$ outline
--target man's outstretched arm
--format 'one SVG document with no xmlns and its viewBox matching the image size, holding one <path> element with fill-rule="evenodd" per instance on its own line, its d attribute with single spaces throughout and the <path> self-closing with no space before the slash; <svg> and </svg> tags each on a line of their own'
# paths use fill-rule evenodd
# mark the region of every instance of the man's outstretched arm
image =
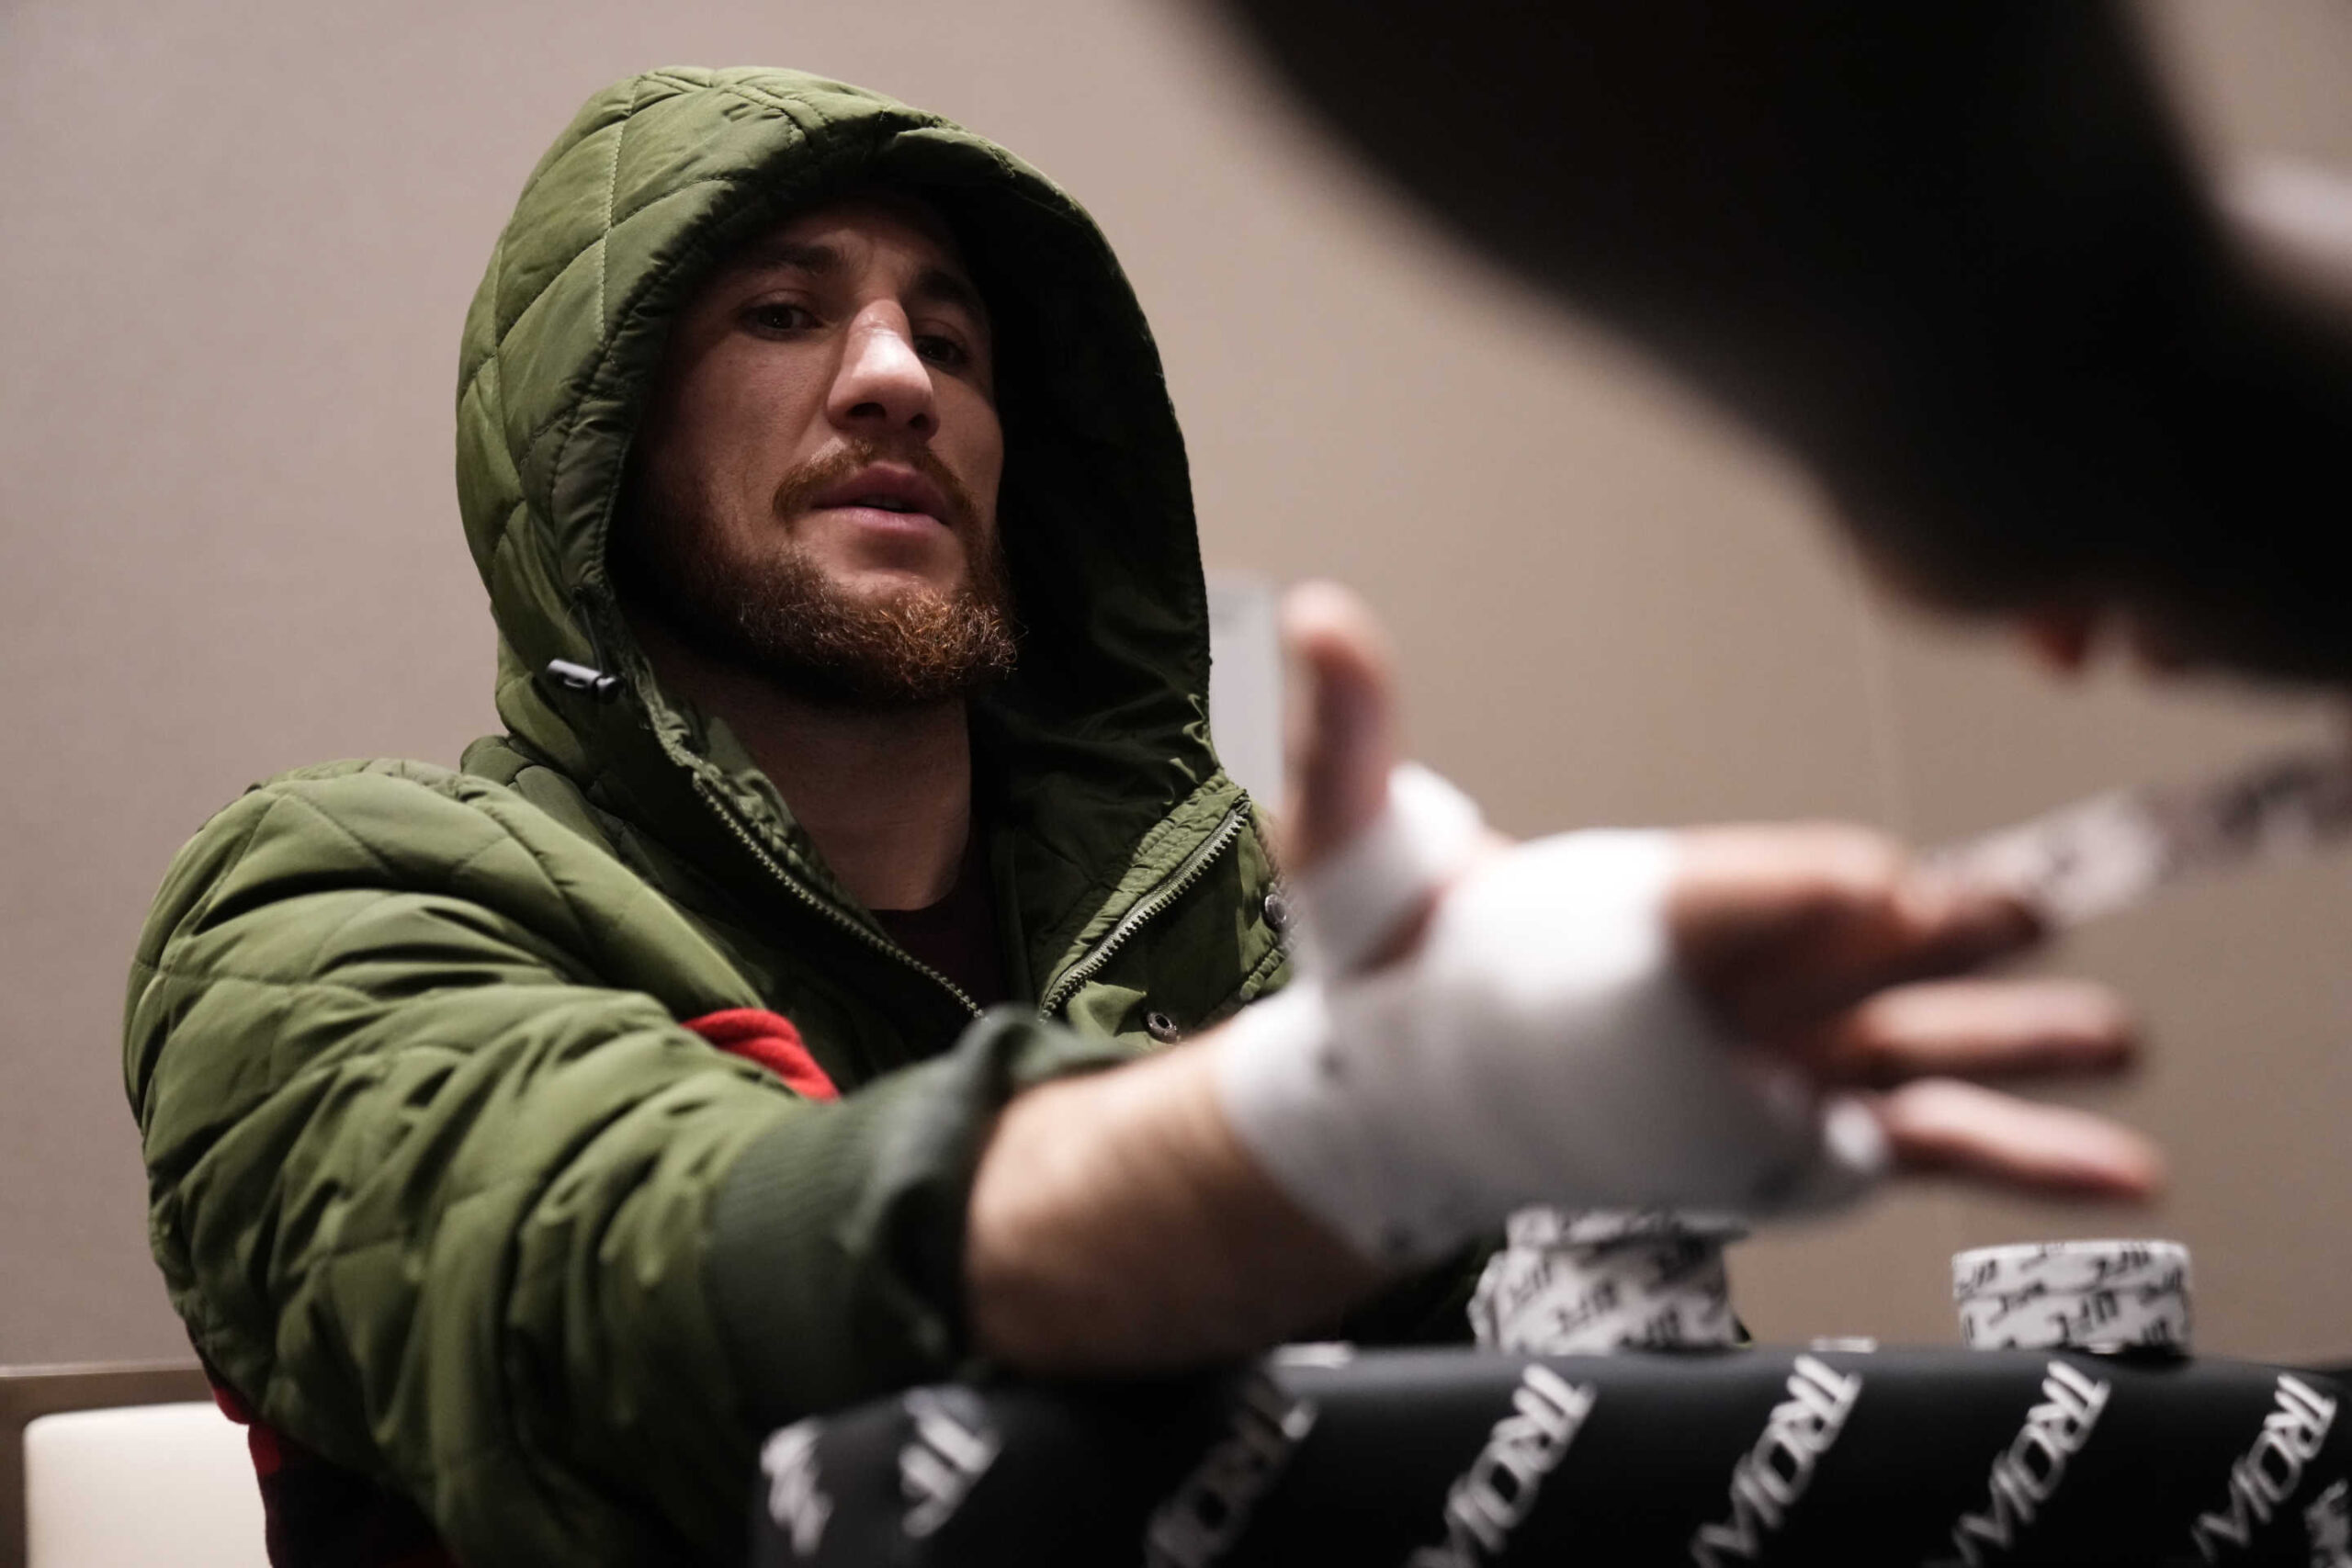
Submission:
<svg viewBox="0 0 2352 1568">
<path fill-rule="evenodd" d="M 2141 1137 L 2092 1114 L 2019 1100 L 1962 1080 L 1973 1076 L 2113 1071 L 2132 1054 L 2129 1020 L 2105 990 L 2077 982 L 1977 980 L 1969 972 L 2031 943 L 2034 923 L 2012 904 L 1934 885 L 1879 836 L 1849 828 L 1709 829 L 1678 835 L 1664 919 L 1676 966 L 1729 1029 L 1825 1090 L 1859 1089 L 1897 1171 L 1948 1173 L 2015 1190 L 2072 1196 L 2146 1197 L 2159 1180 L 2156 1156 Z M 966 1256 L 967 1304 L 976 1347 L 1009 1365 L 1039 1372 L 1120 1372 L 1170 1368 L 1257 1349 L 1330 1320 L 1374 1292 L 1394 1269 L 1344 1234 L 1372 1198 L 1277 1172 L 1294 1162 L 1233 1117 L 1230 1053 L 1260 1047 L 1245 1020 L 1143 1063 L 1035 1089 L 1008 1106 L 984 1152 L 971 1194 Z M 1317 721 L 1302 761 L 1293 863 L 1306 872 L 1381 809 L 1391 750 L 1385 676 L 1369 623 L 1351 601 L 1319 591 L 1293 601 L 1293 643 L 1315 676 Z M 1491 1156 L 1475 1134 L 1432 1150 L 1405 1136 L 1405 1156 L 1474 1166 Z M 1600 1172 L 1613 1192 L 1641 1188 L 1643 1170 Z M 1660 1172 L 1688 1155 L 1662 1136 L 1651 1152 Z M 1381 1016 L 1377 1008 L 1347 1013 L 1353 1027 Z M 1490 1071 L 1465 1050 L 1461 1073 Z M 1562 1041 L 1562 1077 L 1577 1070 Z"/>
</svg>

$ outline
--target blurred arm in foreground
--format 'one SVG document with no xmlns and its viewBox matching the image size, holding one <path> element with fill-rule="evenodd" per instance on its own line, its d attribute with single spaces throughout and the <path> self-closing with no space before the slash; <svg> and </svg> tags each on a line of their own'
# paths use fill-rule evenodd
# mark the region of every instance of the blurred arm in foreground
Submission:
<svg viewBox="0 0 2352 1568">
<path fill-rule="evenodd" d="M 1478 248 L 1628 337 L 1812 468 L 1873 564 L 1905 590 L 1949 608 L 2020 615 L 2053 652 L 2074 658 L 2108 620 L 2162 660 L 2340 682 L 2352 676 L 2352 619 L 2340 613 L 2352 534 L 2310 516 L 2341 490 L 2336 467 L 2352 430 L 2352 201 L 2320 179 L 2235 181 L 2225 205 L 2209 200 L 2121 5 L 1951 4 L 1886 6 L 1838 0 L 1749 6 L 1686 0 L 1627 6 L 1487 0 L 1223 0 L 1285 78 L 1358 151 Z"/>
<path fill-rule="evenodd" d="M 2014 1099 L 1968 1078 L 2113 1072 L 2132 1057 L 2130 1021 L 2108 991 L 2075 981 L 1982 979 L 1974 971 L 2033 944 L 2037 923 L 2012 901 L 1939 883 L 1875 833 L 1828 825 L 1723 828 L 1654 834 L 1577 833 L 1511 847 L 1489 837 L 1464 840 L 1437 896 L 1409 887 L 1382 913 L 1329 907 L 1333 874 L 1394 806 L 1391 681 L 1370 617 L 1344 593 L 1310 587 L 1287 606 L 1291 646 L 1308 669 L 1315 698 L 1295 779 L 1290 852 L 1299 885 L 1327 929 L 1353 925 L 1370 939 L 1310 963 L 1310 978 L 1193 1042 L 1117 1071 L 1039 1087 L 1007 1107 L 975 1176 L 966 1264 L 976 1340 L 1006 1362 L 1037 1371 L 1131 1371 L 1248 1351 L 1310 1329 L 1369 1296 L 1392 1270 L 1442 1256 L 1521 1203 L 1667 1204 L 1775 1213 L 1849 1199 L 1884 1172 L 1952 1173 L 1990 1187 L 2055 1196 L 2144 1198 L 2161 1179 L 2154 1148 L 2104 1118 Z"/>
</svg>

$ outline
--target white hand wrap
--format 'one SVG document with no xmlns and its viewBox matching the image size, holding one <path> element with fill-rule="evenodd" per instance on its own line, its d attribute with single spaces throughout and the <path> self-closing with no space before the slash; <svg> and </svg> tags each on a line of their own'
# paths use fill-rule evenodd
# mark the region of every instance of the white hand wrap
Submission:
<svg viewBox="0 0 2352 1568">
<path fill-rule="evenodd" d="M 1378 973 L 1351 978 L 1339 955 L 1367 953 L 1476 845 L 1476 809 L 1433 774 L 1393 781 L 1387 820 L 1374 833 L 1420 840 L 1417 848 L 1376 852 L 1401 882 L 1367 886 L 1368 874 L 1302 879 L 1298 892 L 1327 970 L 1243 1012 L 1217 1041 L 1220 1098 L 1235 1133 L 1293 1198 L 1369 1258 L 1400 1264 L 1432 1259 L 1521 1206 L 1708 1209 L 1756 1214 L 1838 1202 L 1865 1188 L 1885 1167 L 1884 1137 L 1871 1111 L 1851 1099 L 1816 1100 L 1802 1075 L 1729 1037 L 1674 968 L 1664 919 L 1675 840 L 1665 831 L 1585 831 L 1527 843 L 1490 859 L 1445 893 L 1416 953 Z"/>
<path fill-rule="evenodd" d="M 1347 975 L 1361 967 L 1421 905 L 1469 862 L 1480 842 L 1485 824 L 1476 802 L 1427 767 L 1408 762 L 1393 768 L 1388 784 L 1388 805 L 1372 824 L 1316 868 L 1295 879 L 1300 905 L 1299 963 L 1303 973 Z"/>
</svg>

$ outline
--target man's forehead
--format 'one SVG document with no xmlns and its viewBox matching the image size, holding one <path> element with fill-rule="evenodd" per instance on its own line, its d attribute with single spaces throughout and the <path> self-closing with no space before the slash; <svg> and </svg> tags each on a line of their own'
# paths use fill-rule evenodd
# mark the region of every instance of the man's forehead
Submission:
<svg viewBox="0 0 2352 1568">
<path fill-rule="evenodd" d="M 920 268 L 955 280 L 977 306 L 979 301 L 953 231 L 937 209 L 919 197 L 899 192 L 875 190 L 849 194 L 790 213 L 742 242 L 724 263 L 725 271 L 790 269 L 821 272 L 846 264 L 851 251 L 877 239 L 906 247 Z"/>
</svg>

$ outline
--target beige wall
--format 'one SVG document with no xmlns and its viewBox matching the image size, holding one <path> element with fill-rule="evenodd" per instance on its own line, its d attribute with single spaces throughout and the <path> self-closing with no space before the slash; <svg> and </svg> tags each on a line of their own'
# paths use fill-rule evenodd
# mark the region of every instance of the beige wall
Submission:
<svg viewBox="0 0 2352 1568">
<path fill-rule="evenodd" d="M 138 1166 L 115 1063 L 123 961 L 149 892 L 175 843 L 246 780 L 308 759 L 371 751 L 448 758 L 488 720 L 490 635 L 454 519 L 447 465 L 456 331 L 479 267 L 523 174 L 587 89 L 648 63 L 753 60 L 820 68 L 939 108 L 1005 141 L 1072 186 L 1103 220 L 1155 317 L 1195 457 L 1207 555 L 1216 565 L 1349 579 L 1388 615 L 1403 650 L 1417 740 L 1514 828 L 1784 814 L 1858 815 L 1932 839 L 2011 818 L 2106 784 L 2206 766 L 2315 725 L 2309 710 L 2207 692 L 2152 694 L 2118 681 L 2054 693 L 1989 649 L 1930 634 L 1865 607 L 1799 482 L 1578 332 L 1426 238 L 1284 120 L 1258 83 L 1171 0 L 904 0 L 889 6 L 722 0 L 313 4 L 309 0 L 15 0 L 0 22 L 0 653 L 9 763 L 0 780 L 0 1362 L 167 1352 L 178 1342 L 142 1247 Z M 1760 1332 L 1949 1339 L 1941 1260 L 1957 1243 L 2119 1228 L 2179 1234 L 2197 1248 L 2208 1345 L 2239 1352 L 2347 1350 L 2345 1113 L 2352 1108 L 2352 864 L 2342 861 L 2193 893 L 2089 934 L 2058 961 L 2126 983 L 2163 1045 L 2156 1066 L 2115 1102 L 2173 1146 L 2177 1195 L 2152 1218 L 2024 1210 L 1915 1192 L 1853 1220 L 1754 1245 L 1739 1270 L 1744 1307 Z M 2321 0 L 2182 4 L 2163 15 L 2217 141 L 2352 161 L 2352 12 Z"/>
</svg>

